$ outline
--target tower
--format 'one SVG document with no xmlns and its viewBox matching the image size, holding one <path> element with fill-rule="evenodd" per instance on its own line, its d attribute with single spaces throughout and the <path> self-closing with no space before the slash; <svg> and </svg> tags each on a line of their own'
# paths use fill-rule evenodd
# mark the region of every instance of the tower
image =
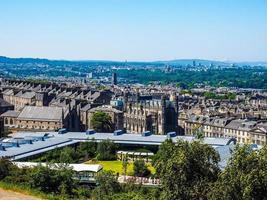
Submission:
<svg viewBox="0 0 267 200">
<path fill-rule="evenodd" d="M 166 97 L 164 94 L 161 98 L 162 115 L 161 117 L 162 117 L 161 121 L 162 129 L 162 134 L 165 134 L 166 128 Z"/>
<path fill-rule="evenodd" d="M 117 85 L 117 75 L 114 71 L 112 74 L 112 85 Z"/>
<path fill-rule="evenodd" d="M 172 102 L 174 110 L 174 116 L 173 114 L 174 118 L 174 126 L 176 133 L 178 130 L 178 119 L 179 111 L 178 98 L 176 94 L 174 92 L 172 95 L 171 93 L 170 100 Z"/>
<path fill-rule="evenodd" d="M 125 91 L 124 94 L 124 103 L 123 101 L 124 112 L 128 111 L 127 110 L 128 102 L 128 95 L 129 97 L 128 91 Z"/>
</svg>

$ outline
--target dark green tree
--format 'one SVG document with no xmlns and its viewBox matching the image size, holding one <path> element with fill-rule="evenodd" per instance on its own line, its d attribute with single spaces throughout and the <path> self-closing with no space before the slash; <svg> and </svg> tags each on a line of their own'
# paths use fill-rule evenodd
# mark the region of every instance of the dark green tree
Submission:
<svg viewBox="0 0 267 200">
<path fill-rule="evenodd" d="M 224 171 L 223 170 L 218 179 L 218 180 L 210 190 L 208 195 L 209 199 L 217 199 L 226 200 L 237 199 L 235 200 L 249 199 L 262 200 L 267 199 L 267 144 L 262 149 L 258 151 L 252 150 L 248 144 L 243 146 L 237 146 L 227 166 Z"/>
<path fill-rule="evenodd" d="M 74 173 L 69 167 L 64 165 L 60 166 L 51 165 L 43 166 L 39 165 L 32 171 L 31 178 L 31 186 L 40 190 L 44 192 L 55 193 L 63 195 L 69 195 L 73 194 L 74 189 L 76 189 L 77 185 L 76 181 L 73 179 Z"/>
<path fill-rule="evenodd" d="M 150 171 L 147 167 L 143 159 L 138 159 L 140 160 L 135 160 L 133 164 L 133 166 L 134 176 L 145 177 L 149 176 L 151 172 Z"/>
<path fill-rule="evenodd" d="M 79 156 L 78 152 L 75 152 L 75 149 L 72 147 L 66 147 L 62 149 L 60 153 L 59 162 L 61 163 L 65 163 L 69 164 L 71 163 L 75 163 L 79 161 Z"/>
<path fill-rule="evenodd" d="M 80 143 L 78 150 L 80 155 L 84 155 L 84 160 L 86 160 L 94 158 L 96 156 L 97 148 L 97 143 L 94 139 L 86 142 L 84 142 Z"/>
<path fill-rule="evenodd" d="M 111 199 L 111 196 L 121 191 L 121 187 L 117 179 L 117 176 L 114 175 L 112 171 L 103 171 L 97 175 L 96 180 L 98 185 L 94 191 L 94 195 L 95 199 L 100 199 L 98 200 L 107 199 Z"/>
<path fill-rule="evenodd" d="M 126 175 L 127 175 L 128 163 L 129 165 L 127 157 L 124 157 L 122 161 L 123 174 Z"/>
<path fill-rule="evenodd" d="M 117 147 L 112 141 L 108 140 L 104 140 L 100 142 L 99 142 L 97 146 L 97 159 L 100 160 L 116 160 L 116 151 Z"/>
<path fill-rule="evenodd" d="M 99 111 L 100 112 L 97 112 L 93 113 L 91 120 L 91 123 L 94 130 L 98 132 L 113 132 L 114 130 L 114 125 L 113 125 L 111 117 L 107 113 Z"/>
<path fill-rule="evenodd" d="M 0 158 L 0 180 L 4 179 L 5 177 L 9 175 L 13 166 L 12 162 L 5 158 Z"/>
<path fill-rule="evenodd" d="M 219 170 L 218 164 L 219 160 L 219 155 L 214 148 L 206 144 L 204 144 L 198 141 L 194 141 L 190 143 L 185 141 L 178 141 L 174 143 L 170 140 L 166 140 L 161 146 L 153 161 L 153 164 L 160 179 L 162 184 L 162 188 L 161 199 L 171 200 L 176 199 L 198 199 L 205 198 L 208 189 L 210 184 L 216 181 L 218 176 Z"/>
</svg>

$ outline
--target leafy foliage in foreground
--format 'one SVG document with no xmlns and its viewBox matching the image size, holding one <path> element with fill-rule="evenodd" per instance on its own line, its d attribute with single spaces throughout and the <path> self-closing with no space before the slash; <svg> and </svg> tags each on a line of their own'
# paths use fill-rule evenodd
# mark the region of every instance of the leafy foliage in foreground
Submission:
<svg viewBox="0 0 267 200">
<path fill-rule="evenodd" d="M 250 147 L 245 145 L 246 146 L 236 148 L 234 154 L 225 170 L 221 173 L 217 181 L 211 189 L 209 195 L 210 199 L 226 200 L 237 199 L 257 199 L 262 200 L 267 199 L 267 145 L 263 146 L 265 147 L 259 151 L 253 151 Z"/>
<path fill-rule="evenodd" d="M 187 199 L 202 198 L 206 195 L 209 184 L 215 182 L 217 179 L 219 171 L 218 163 L 220 159 L 218 154 L 215 149 L 208 145 L 202 143 L 198 141 L 193 141 L 192 143 L 181 141 L 174 143 L 170 140 L 168 140 L 162 144 L 162 145 L 154 160 L 154 164 L 157 173 L 161 180 L 163 192 L 161 194 L 161 199 L 171 200 L 174 199 Z"/>
</svg>

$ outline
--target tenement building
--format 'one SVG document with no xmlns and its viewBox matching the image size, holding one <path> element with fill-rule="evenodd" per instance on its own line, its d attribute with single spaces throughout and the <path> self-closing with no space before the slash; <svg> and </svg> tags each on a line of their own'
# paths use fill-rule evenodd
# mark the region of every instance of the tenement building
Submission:
<svg viewBox="0 0 267 200">
<path fill-rule="evenodd" d="M 211 117 L 199 116 L 191 115 L 185 122 L 185 134 L 189 135 L 193 135 L 198 132 L 202 132 L 205 137 L 219 137 L 232 138 L 230 137 L 236 138 L 238 142 L 243 143 L 254 143 L 260 145 L 265 145 L 267 138 L 267 121 L 259 121 L 261 120 L 256 121 L 245 119 L 222 118 L 218 117 Z"/>
<path fill-rule="evenodd" d="M 128 132 L 135 133 L 141 133 L 145 131 L 149 131 L 154 134 L 165 134 L 172 131 L 177 131 L 178 127 L 178 99 L 175 95 L 171 95 L 168 100 L 164 94 L 160 100 L 145 96 L 140 96 L 138 92 L 136 96 L 129 97 L 129 93 L 125 93 L 124 100 L 124 126 Z"/>
</svg>

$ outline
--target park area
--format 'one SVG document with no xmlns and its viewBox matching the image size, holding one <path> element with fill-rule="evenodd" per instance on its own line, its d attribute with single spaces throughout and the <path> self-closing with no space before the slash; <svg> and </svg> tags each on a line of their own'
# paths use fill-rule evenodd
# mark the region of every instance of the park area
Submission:
<svg viewBox="0 0 267 200">
<path fill-rule="evenodd" d="M 112 171 L 116 174 L 119 173 L 119 175 L 123 175 L 123 162 L 118 160 L 110 161 L 94 161 L 90 160 L 90 161 L 85 162 L 85 164 L 98 164 L 102 165 L 104 170 L 107 171 L 111 170 Z M 129 162 L 127 166 L 127 175 L 133 175 L 134 172 L 133 167 L 133 162 Z M 147 166 L 150 171 L 152 175 L 155 174 L 155 170 L 151 163 L 147 163 Z"/>
</svg>

